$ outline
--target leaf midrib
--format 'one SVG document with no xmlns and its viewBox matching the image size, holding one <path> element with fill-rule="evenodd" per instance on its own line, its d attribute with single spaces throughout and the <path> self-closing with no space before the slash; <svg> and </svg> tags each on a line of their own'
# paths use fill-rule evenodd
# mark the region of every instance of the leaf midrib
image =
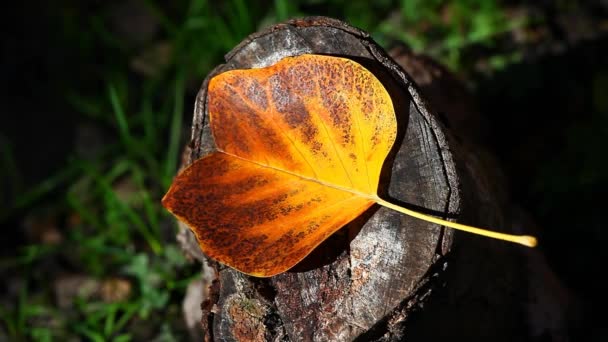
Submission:
<svg viewBox="0 0 608 342">
<path fill-rule="evenodd" d="M 262 167 L 281 172 L 312 182 L 331 188 L 352 194 L 369 200 L 375 202 L 381 201 L 381 200 L 376 193 L 372 194 L 368 194 L 357 190 L 341 186 L 315 178 L 307 177 L 297 173 L 277 167 L 269 165 L 264 164 L 260 162 L 245 158 L 239 156 L 225 151 L 218 148 L 216 153 L 221 153 L 234 158 Z"/>
</svg>

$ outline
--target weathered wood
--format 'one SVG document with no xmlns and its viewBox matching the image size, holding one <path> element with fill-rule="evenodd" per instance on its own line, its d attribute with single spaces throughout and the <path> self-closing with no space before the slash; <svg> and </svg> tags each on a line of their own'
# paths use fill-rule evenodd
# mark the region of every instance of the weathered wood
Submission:
<svg viewBox="0 0 608 342">
<path fill-rule="evenodd" d="M 375 207 L 334 235 L 292 270 L 269 279 L 252 278 L 210 260 L 207 276 L 211 277 L 208 298 L 203 304 L 203 327 L 208 341 L 329 341 L 371 340 L 394 341 L 409 337 L 413 340 L 447 337 L 466 337 L 474 339 L 512 340 L 526 335 L 521 306 L 514 303 L 524 300 L 526 283 L 518 254 L 522 247 L 461 233 L 403 215 L 385 208 Z M 217 67 L 205 80 L 197 97 L 190 148 L 184 160 L 184 166 L 215 149 L 209 129 L 206 107 L 206 89 L 210 77 L 227 70 L 268 66 L 287 56 L 311 53 L 345 56 L 360 62 L 378 76 L 392 96 L 398 118 L 399 132 L 393 153 L 386 166 L 380 194 L 393 201 L 444 217 L 475 225 L 510 231 L 507 209 L 509 205 L 500 181 L 474 150 L 450 137 L 422 98 L 409 76 L 364 32 L 332 19 L 316 17 L 290 21 L 250 36 L 226 56 L 226 63 Z M 185 229 L 181 235 L 182 244 L 201 260 L 205 260 L 191 234 Z"/>
</svg>

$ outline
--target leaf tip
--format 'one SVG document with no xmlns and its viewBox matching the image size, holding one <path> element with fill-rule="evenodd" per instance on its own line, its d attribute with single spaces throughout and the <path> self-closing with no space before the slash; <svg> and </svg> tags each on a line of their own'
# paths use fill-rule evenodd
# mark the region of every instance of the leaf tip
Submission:
<svg viewBox="0 0 608 342">
<path fill-rule="evenodd" d="M 173 184 L 164 195 L 161 200 L 161 204 L 164 208 L 170 212 L 174 212 L 172 211 L 173 205 L 173 198 L 172 196 Z"/>
</svg>

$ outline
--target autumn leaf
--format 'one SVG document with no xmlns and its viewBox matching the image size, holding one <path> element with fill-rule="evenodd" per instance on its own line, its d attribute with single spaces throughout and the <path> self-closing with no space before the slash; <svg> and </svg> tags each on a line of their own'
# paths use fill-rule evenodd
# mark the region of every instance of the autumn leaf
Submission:
<svg viewBox="0 0 608 342">
<path fill-rule="evenodd" d="M 402 208 L 377 197 L 381 168 L 396 138 L 397 124 L 392 102 L 388 92 L 375 76 L 361 65 L 349 59 L 318 55 L 302 55 L 285 58 L 268 68 L 228 71 L 212 78 L 208 87 L 208 108 L 211 130 L 218 150 L 198 160 L 177 175 L 162 204 L 194 232 L 203 251 L 211 258 L 250 275 L 265 277 L 284 272 L 295 265 L 332 234 L 376 203 L 428 221 L 484 235 L 529 245 L 536 244 L 532 237 L 501 234 L 446 221 Z"/>
</svg>

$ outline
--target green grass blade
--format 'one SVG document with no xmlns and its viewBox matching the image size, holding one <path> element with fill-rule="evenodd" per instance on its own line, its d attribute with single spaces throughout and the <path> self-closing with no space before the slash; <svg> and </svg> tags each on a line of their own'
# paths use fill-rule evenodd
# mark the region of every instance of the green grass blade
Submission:
<svg viewBox="0 0 608 342">
<path fill-rule="evenodd" d="M 289 2 L 285 0 L 276 0 L 274 1 L 276 16 L 276 20 L 279 21 L 283 21 L 288 19 L 289 17 Z"/>
<path fill-rule="evenodd" d="M 125 216 L 138 231 L 155 254 L 160 254 L 163 250 L 160 241 L 149 230 L 147 225 L 136 211 L 120 199 L 112 187 L 110 182 L 107 177 L 101 176 L 97 170 L 87 163 L 82 163 L 84 170 L 96 183 L 99 187 L 105 198 L 113 207 L 119 210 L 121 214 Z"/>
<path fill-rule="evenodd" d="M 119 308 L 119 306 L 115 304 L 110 304 L 107 308 L 107 314 L 105 317 L 104 325 L 103 330 L 103 335 L 107 338 L 111 336 L 114 331 L 115 325 L 116 314 Z"/>
<path fill-rule="evenodd" d="M 129 303 L 126 307 L 124 312 L 120 318 L 116 321 L 115 326 L 115 331 L 121 331 L 129 321 L 135 314 L 137 312 L 138 306 L 136 303 Z"/>
<path fill-rule="evenodd" d="M 150 196 L 150 192 L 146 190 L 144 179 L 144 173 L 138 166 L 133 164 L 130 169 L 132 173 L 136 185 L 141 192 L 142 198 L 142 202 L 144 210 L 146 217 L 156 236 L 160 238 L 159 215 L 158 217 L 159 212 L 157 209 L 159 204 L 155 201 L 153 202 Z"/>
<path fill-rule="evenodd" d="M 112 106 L 115 118 L 119 131 L 120 136 L 123 143 L 126 147 L 132 147 L 132 137 L 131 137 L 127 118 L 126 117 L 123 106 L 121 105 L 119 97 L 116 88 L 112 83 L 108 87 L 108 94 L 110 102 Z"/>
<path fill-rule="evenodd" d="M 180 141 L 182 125 L 183 111 L 185 88 L 185 81 L 183 69 L 179 69 L 175 82 L 174 93 L 174 105 L 169 133 L 169 147 L 167 153 L 167 157 L 165 165 L 165 176 L 164 185 L 168 186 L 176 171 L 180 147 Z"/>
</svg>

